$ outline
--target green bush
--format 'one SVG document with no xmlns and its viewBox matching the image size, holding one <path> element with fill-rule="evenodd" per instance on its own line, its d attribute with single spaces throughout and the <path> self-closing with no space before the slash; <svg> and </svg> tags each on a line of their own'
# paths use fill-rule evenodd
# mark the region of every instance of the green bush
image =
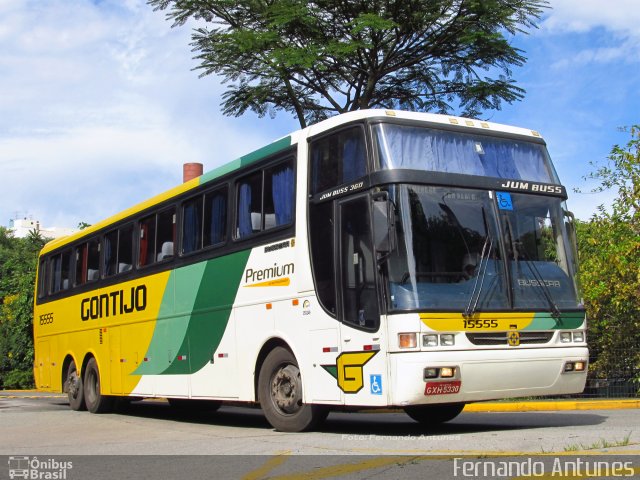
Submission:
<svg viewBox="0 0 640 480">
<path fill-rule="evenodd" d="M 2 385 L 4 389 L 29 389 L 34 387 L 34 381 L 33 374 L 32 370 L 13 370 L 0 377 L 0 385 Z"/>
</svg>

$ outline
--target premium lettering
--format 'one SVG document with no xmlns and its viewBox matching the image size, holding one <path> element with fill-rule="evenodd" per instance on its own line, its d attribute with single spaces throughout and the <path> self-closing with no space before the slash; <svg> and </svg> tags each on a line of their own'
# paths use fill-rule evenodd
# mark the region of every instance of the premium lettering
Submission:
<svg viewBox="0 0 640 480">
<path fill-rule="evenodd" d="M 249 268 L 245 271 L 245 283 L 267 280 L 294 274 L 294 263 L 290 263 L 283 266 L 279 266 L 275 263 L 273 267 L 257 270 Z"/>
</svg>

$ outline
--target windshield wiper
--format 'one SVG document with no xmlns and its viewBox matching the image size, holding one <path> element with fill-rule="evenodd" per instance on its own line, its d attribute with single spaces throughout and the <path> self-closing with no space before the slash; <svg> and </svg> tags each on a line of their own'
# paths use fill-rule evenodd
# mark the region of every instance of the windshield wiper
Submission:
<svg viewBox="0 0 640 480">
<path fill-rule="evenodd" d="M 463 313 L 463 317 L 468 318 L 472 317 L 475 313 L 480 299 L 484 284 L 489 258 L 493 243 L 493 240 L 489 234 L 485 239 L 480 257 L 480 267 L 476 276 L 474 284 L 468 304 Z"/>
<path fill-rule="evenodd" d="M 480 257 L 480 267 L 477 274 L 468 304 L 463 313 L 463 317 L 467 318 L 471 317 L 475 314 L 480 298 L 484 284 L 485 276 L 489 260 L 490 253 L 493 245 L 493 239 L 490 232 L 486 216 L 486 212 L 483 205 L 481 209 L 484 226 L 486 235 Z M 483 267 L 483 261 L 486 257 L 486 261 Z M 474 302 L 474 296 L 476 296 L 476 289 L 477 291 L 477 296 Z M 479 280 L 480 282 L 480 286 L 478 290 L 478 287 Z M 480 280 L 480 275 L 483 278 Z"/>
<path fill-rule="evenodd" d="M 510 242 L 512 249 L 513 257 L 516 263 L 516 269 L 519 269 L 518 263 L 520 254 L 522 254 L 523 259 L 533 276 L 537 284 L 540 288 L 544 298 L 548 304 L 552 318 L 557 319 L 561 318 L 561 311 L 555 303 L 542 275 L 540 273 L 535 264 L 528 256 L 525 249 L 521 247 L 523 243 L 518 240 L 516 240 L 509 217 L 505 215 L 505 219 Z"/>
</svg>

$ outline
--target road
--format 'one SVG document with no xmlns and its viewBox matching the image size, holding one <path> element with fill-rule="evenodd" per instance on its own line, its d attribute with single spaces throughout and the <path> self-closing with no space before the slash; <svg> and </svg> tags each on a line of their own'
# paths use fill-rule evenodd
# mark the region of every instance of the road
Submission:
<svg viewBox="0 0 640 480">
<path fill-rule="evenodd" d="M 83 455 L 222 455 L 241 460 L 242 466 L 248 472 L 270 472 L 287 458 L 290 466 L 299 461 L 318 463 L 314 471 L 323 468 L 320 456 L 343 465 L 353 465 L 353 460 L 344 455 L 357 456 L 359 466 L 363 462 L 373 470 L 401 464 L 404 458 L 413 458 L 411 465 L 418 469 L 423 456 L 467 456 L 474 458 L 509 456 L 612 455 L 640 455 L 640 416 L 636 409 L 579 411 L 509 412 L 463 412 L 457 419 L 438 427 L 424 428 L 401 412 L 381 413 L 349 413 L 333 412 L 318 431 L 305 433 L 285 433 L 273 431 L 257 408 L 224 407 L 213 413 L 193 413 L 176 411 L 161 399 L 133 403 L 126 411 L 101 415 L 70 411 L 66 397 L 33 393 L 18 395 L 0 394 L 0 455 L 48 456 Z M 451 474 L 452 462 L 450 457 L 438 466 Z M 351 472 L 346 478 L 363 478 Z M 403 470 L 406 474 L 412 469 L 405 464 Z M 210 466 L 202 465 L 203 472 L 210 471 Z M 194 461 L 190 461 L 191 469 L 197 471 Z M 209 478 L 237 478 L 223 475 Z"/>
</svg>

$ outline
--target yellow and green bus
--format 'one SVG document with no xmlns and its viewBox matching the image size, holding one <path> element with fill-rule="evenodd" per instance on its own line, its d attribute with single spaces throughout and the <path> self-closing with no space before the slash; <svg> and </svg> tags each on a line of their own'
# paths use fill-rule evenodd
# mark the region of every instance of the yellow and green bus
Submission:
<svg viewBox="0 0 640 480">
<path fill-rule="evenodd" d="M 566 208 L 566 190 L 559 181 L 540 134 L 532 130 L 449 116 L 386 110 L 364 110 L 336 116 L 299 131 L 66 238 L 50 241 L 40 254 L 34 314 L 35 376 L 38 389 L 68 393 L 71 409 L 108 412 L 117 398 L 163 397 L 175 405 L 259 404 L 271 426 L 283 431 L 307 431 L 324 419 L 331 408 L 400 407 L 416 420 L 428 424 L 447 421 L 459 414 L 466 403 L 492 399 L 578 393 L 584 389 L 588 358 L 585 315 L 576 281 L 576 257 L 573 218 Z"/>
</svg>

